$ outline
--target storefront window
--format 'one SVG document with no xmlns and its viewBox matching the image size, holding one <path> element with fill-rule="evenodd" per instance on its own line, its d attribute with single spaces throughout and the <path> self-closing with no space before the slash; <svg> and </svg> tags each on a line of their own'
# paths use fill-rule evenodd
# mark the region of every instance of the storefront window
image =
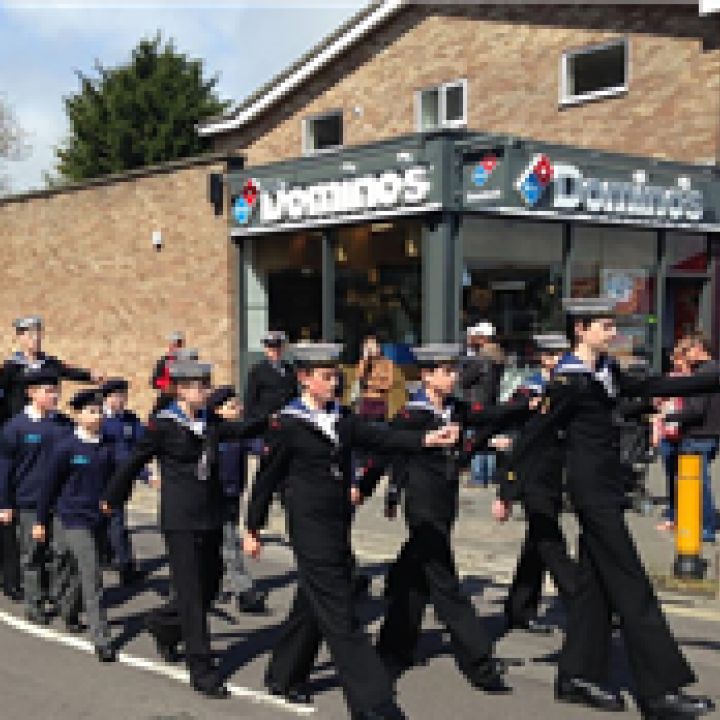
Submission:
<svg viewBox="0 0 720 720">
<path fill-rule="evenodd" d="M 408 360 L 408 348 L 420 340 L 422 308 L 421 273 L 421 226 L 415 222 L 384 222 L 342 229 L 338 231 L 334 249 L 335 271 L 335 340 L 346 345 L 348 361 L 355 362 L 363 336 L 371 329 L 377 333 L 386 353 L 401 362 Z"/>
<path fill-rule="evenodd" d="M 655 291 L 657 260 L 657 237 L 656 232 L 628 229 L 575 226 L 573 230 L 573 240 L 571 274 L 571 293 L 573 297 L 609 296 L 617 301 L 619 333 L 614 351 L 619 355 L 640 357 L 652 362 L 656 316 Z"/>
<path fill-rule="evenodd" d="M 666 234 L 666 246 L 668 273 L 683 272 L 706 272 L 708 268 L 708 249 L 707 236 L 703 234 L 677 232 L 671 231 Z"/>
<path fill-rule="evenodd" d="M 462 323 L 464 328 L 481 320 L 490 320 L 497 328 L 497 339 L 508 354 L 515 356 L 520 366 L 525 364 L 532 358 L 532 334 L 564 327 L 561 308 L 563 251 L 562 246 L 562 226 L 558 224 L 529 222 L 504 219 L 466 217 L 463 221 L 462 232 L 464 263 L 462 289 Z"/>
<path fill-rule="evenodd" d="M 249 351 L 261 350 L 260 340 L 263 333 L 269 329 L 280 329 L 285 331 L 291 341 L 321 338 L 322 316 L 322 239 L 319 234 L 299 233 L 291 235 L 261 237 L 245 243 L 245 251 L 248 256 L 246 276 L 246 328 Z"/>
</svg>

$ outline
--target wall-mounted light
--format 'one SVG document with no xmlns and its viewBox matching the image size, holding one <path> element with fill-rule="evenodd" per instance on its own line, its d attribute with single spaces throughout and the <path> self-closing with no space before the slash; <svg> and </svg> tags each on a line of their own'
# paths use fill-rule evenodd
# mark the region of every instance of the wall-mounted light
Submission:
<svg viewBox="0 0 720 720">
<path fill-rule="evenodd" d="M 405 240 L 405 252 L 408 257 L 413 258 L 418 257 L 419 252 L 417 242 L 414 238 L 410 237 Z"/>
<path fill-rule="evenodd" d="M 163 246 L 163 238 L 161 230 L 154 230 L 152 233 L 152 244 L 154 249 L 159 252 Z"/>
</svg>

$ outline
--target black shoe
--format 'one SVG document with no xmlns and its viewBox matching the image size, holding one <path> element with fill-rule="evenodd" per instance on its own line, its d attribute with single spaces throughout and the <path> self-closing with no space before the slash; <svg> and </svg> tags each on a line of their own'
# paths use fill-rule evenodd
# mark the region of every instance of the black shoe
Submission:
<svg viewBox="0 0 720 720">
<path fill-rule="evenodd" d="M 229 697 L 230 693 L 226 685 L 218 678 L 205 678 L 201 680 L 195 679 L 191 679 L 191 685 L 194 690 L 208 698 L 213 699 L 225 699 Z"/>
<path fill-rule="evenodd" d="M 703 696 L 692 696 L 677 692 L 664 695 L 641 703 L 642 717 L 646 720 L 663 720 L 699 717 L 715 710 L 715 704 L 710 698 Z"/>
<path fill-rule="evenodd" d="M 263 614 L 267 612 L 267 607 L 266 602 L 267 598 L 267 594 L 253 588 L 245 592 L 238 594 L 236 602 L 239 611 L 243 613 L 254 614 Z"/>
<path fill-rule="evenodd" d="M 475 677 L 471 679 L 471 684 L 477 689 L 490 694 L 507 694 L 512 692 L 512 688 L 506 684 L 502 672 L 494 667 L 491 671 L 479 677 Z"/>
<path fill-rule="evenodd" d="M 287 702 L 294 705 L 312 705 L 312 700 L 311 695 L 307 685 L 303 684 L 292 687 L 286 690 L 282 688 L 273 681 L 266 679 L 264 684 L 269 693 L 275 697 L 282 698 Z"/>
<path fill-rule="evenodd" d="M 116 661 L 116 652 L 114 648 L 110 645 L 103 645 L 95 647 L 95 653 L 99 661 L 103 663 L 110 663 Z"/>
<path fill-rule="evenodd" d="M 27 609 L 25 615 L 26 620 L 37 625 L 45 626 L 49 625 L 49 619 L 46 613 L 41 610 L 33 610 Z"/>
<path fill-rule="evenodd" d="M 394 702 L 390 702 L 373 709 L 361 711 L 351 711 L 351 720 L 407 720 L 406 716 L 398 706 Z"/>
<path fill-rule="evenodd" d="M 13 602 L 18 603 L 23 602 L 24 598 L 24 594 L 21 588 L 12 588 L 10 589 L 5 589 L 4 592 L 5 596 Z"/>
<path fill-rule="evenodd" d="M 119 571 L 119 577 L 120 585 L 124 587 L 130 587 L 138 583 L 145 577 L 145 573 L 137 568 L 133 565 L 123 566 Z"/>
<path fill-rule="evenodd" d="M 165 642 L 155 636 L 155 642 L 157 651 L 163 661 L 169 664 L 174 664 L 178 662 L 179 656 L 176 643 L 171 643 Z"/>
<path fill-rule="evenodd" d="M 67 631 L 72 634 L 82 634 L 87 627 L 76 618 L 71 619 L 64 619 L 64 626 Z"/>
<path fill-rule="evenodd" d="M 358 573 L 353 576 L 352 583 L 352 591 L 355 598 L 368 594 L 371 586 L 372 579 L 370 576 L 363 573 Z"/>
<path fill-rule="evenodd" d="M 558 701 L 575 704 L 584 705 L 588 707 L 611 712 L 623 712 L 626 708 L 625 701 L 618 692 L 606 689 L 592 683 L 576 678 L 566 678 L 558 677 L 555 686 L 555 696 Z"/>
</svg>

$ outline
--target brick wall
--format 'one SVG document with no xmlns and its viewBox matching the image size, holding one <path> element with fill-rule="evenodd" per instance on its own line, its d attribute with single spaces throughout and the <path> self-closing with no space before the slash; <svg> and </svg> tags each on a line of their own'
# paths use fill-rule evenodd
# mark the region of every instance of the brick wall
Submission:
<svg viewBox="0 0 720 720">
<path fill-rule="evenodd" d="M 18 314 L 39 313 L 46 321 L 46 350 L 68 361 L 128 377 L 132 382 L 132 406 L 146 413 L 154 396 L 147 382 L 155 361 L 166 347 L 166 334 L 175 328 L 186 330 L 189 345 L 199 347 L 202 357 L 216 364 L 216 380 L 227 383 L 232 377 L 232 277 L 225 217 L 215 217 L 207 200 L 207 173 L 223 169 L 208 164 L 20 201 L 0 203 L 0 354 L 8 355 L 14 343 L 11 322 Z M 155 229 L 163 230 L 164 248 L 159 252 L 154 251 L 150 237 Z"/>
<path fill-rule="evenodd" d="M 217 138 L 217 150 L 243 148 L 251 165 L 301 155 L 302 117 L 342 107 L 346 144 L 362 144 L 415 131 L 414 90 L 463 77 L 469 78 L 469 128 L 605 150 L 693 162 L 720 161 L 720 17 L 698 17 L 696 7 L 631 6 L 573 7 L 543 6 L 465 6 L 441 9 L 419 5 L 404 11 L 252 125 Z M 559 107 L 559 68 L 562 51 L 627 35 L 630 39 L 631 76 L 629 93 L 624 96 L 565 109 Z"/>
</svg>

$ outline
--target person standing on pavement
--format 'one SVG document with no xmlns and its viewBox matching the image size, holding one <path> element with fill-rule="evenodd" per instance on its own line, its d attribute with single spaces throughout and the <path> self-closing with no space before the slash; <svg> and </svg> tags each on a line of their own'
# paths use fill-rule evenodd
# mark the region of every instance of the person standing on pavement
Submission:
<svg viewBox="0 0 720 720">
<path fill-rule="evenodd" d="M 70 403 L 76 414 L 76 428 L 53 447 L 38 498 L 36 517 L 32 529 L 32 539 L 39 544 L 48 540 L 51 512 L 54 516 L 54 535 L 59 557 L 57 575 L 58 595 L 57 604 L 66 628 L 73 633 L 81 633 L 80 615 L 81 607 L 85 608 L 90 635 L 100 662 L 113 662 L 116 658 L 102 597 L 102 573 L 99 554 L 99 535 L 101 524 L 100 499 L 115 464 L 115 449 L 112 443 L 102 437 L 103 393 L 98 390 L 88 389 L 76 393 Z"/>
<path fill-rule="evenodd" d="M 179 331 L 173 331 L 167 338 L 169 345 L 167 350 L 157 362 L 153 371 L 150 382 L 152 388 L 159 392 L 150 415 L 150 418 L 169 405 L 173 400 L 173 396 L 171 390 L 171 384 L 170 369 L 173 363 L 178 360 L 178 352 L 185 347 L 185 336 L 183 332 Z"/>
<path fill-rule="evenodd" d="M 460 383 L 463 399 L 471 403 L 478 402 L 485 406 L 495 405 L 499 399 L 500 387 L 504 365 L 504 355 L 501 349 L 494 341 L 495 329 L 491 322 L 483 321 L 466 329 L 466 350 L 460 366 Z M 472 484 L 487 487 L 493 479 L 496 467 L 496 454 L 488 449 L 473 455 L 470 467 L 470 479 Z"/>
<path fill-rule="evenodd" d="M 47 594 L 43 587 L 45 576 L 49 569 L 48 554 L 38 550 L 33 541 L 32 527 L 36 520 L 37 506 L 53 446 L 72 431 L 72 424 L 69 418 L 57 411 L 60 380 L 54 371 L 44 366 L 24 372 L 24 390 L 29 396 L 29 402 L 23 412 L 17 414 L 2 427 L 0 438 L 0 521 L 15 534 L 19 553 L 26 618 L 32 622 L 44 625 L 48 623 L 46 608 Z"/>
<path fill-rule="evenodd" d="M 246 487 L 247 465 L 247 455 L 250 448 L 250 441 L 225 441 L 218 444 L 218 454 L 219 473 L 226 502 L 223 506 L 223 526 L 222 555 L 224 566 L 224 581 L 240 612 L 247 613 L 266 613 L 266 593 L 257 588 L 256 584 L 247 569 L 238 526 L 241 515 L 241 501 Z M 215 413 L 224 420 L 233 421 L 240 419 L 242 411 L 235 389 L 231 386 L 221 386 L 212 391 L 208 400 L 208 411 Z"/>
<path fill-rule="evenodd" d="M 358 385 L 358 396 L 356 402 L 356 413 L 364 418 L 384 421 L 388 419 L 389 397 L 395 381 L 395 365 L 391 359 L 384 356 L 376 334 L 370 332 L 363 340 L 360 360 L 357 367 L 356 374 Z"/>
<path fill-rule="evenodd" d="M 720 395 L 713 393 L 685 399 L 681 412 L 668 414 L 665 418 L 666 422 L 679 422 L 682 429 L 682 438 L 680 444 L 680 453 L 697 454 L 702 457 L 703 487 L 702 518 L 703 542 L 714 543 L 716 532 L 716 510 L 713 498 L 711 471 L 712 464 L 718 452 L 718 443 L 720 436 Z M 695 334 L 686 338 L 686 346 L 685 357 L 693 375 L 699 376 L 717 373 L 720 367 L 713 359 L 707 341 L 701 334 Z"/>
<path fill-rule="evenodd" d="M 105 382 L 101 389 L 104 399 L 102 430 L 103 438 L 112 442 L 115 453 L 115 465 L 119 467 L 128 459 L 145 431 L 144 427 L 138 416 L 127 408 L 129 384 L 124 378 L 112 378 Z M 107 522 L 103 522 L 103 529 L 105 536 L 101 544 L 109 548 L 112 565 L 119 573 L 121 585 L 130 586 L 142 577 L 136 566 L 129 532 L 127 526 L 125 506 L 115 510 Z M 143 468 L 138 476 L 147 482 L 149 476 L 147 468 Z"/>
<path fill-rule="evenodd" d="M 617 333 L 613 301 L 603 298 L 575 298 L 564 301 L 574 348 L 560 359 L 547 392 L 549 405 L 532 433 L 524 432 L 515 447 L 515 461 L 530 458 L 559 428 L 565 432 L 567 486 L 580 526 L 577 591 L 568 609 L 567 631 L 558 666 L 555 693 L 559 701 L 615 712 L 625 710 L 623 696 L 608 687 L 613 613 L 618 614 L 642 716 L 656 720 L 699 717 L 715 708 L 710 698 L 689 696 L 682 689 L 696 679 L 668 626 L 623 516 L 627 505 L 625 481 L 620 462 L 619 430 L 615 422 L 616 405 L 626 398 L 672 397 L 720 391 L 720 374 L 711 372 L 686 378 L 650 377 L 639 380 L 620 370 L 617 361 L 606 353 Z"/>
<path fill-rule="evenodd" d="M 564 450 L 560 433 L 556 433 L 519 467 L 501 475 L 498 498 L 493 507 L 493 516 L 502 523 L 509 518 L 513 501 L 520 500 L 526 513 L 527 527 L 521 552 L 511 586 L 504 604 L 505 616 L 508 629 L 521 629 L 538 634 L 551 633 L 553 628 L 537 619 L 545 571 L 549 572 L 554 581 L 564 605 L 568 608 L 576 590 L 577 564 L 570 558 L 559 520 L 563 496 Z M 569 348 L 569 342 L 563 334 L 545 334 L 534 336 L 535 345 L 539 353 L 540 369 L 524 381 L 522 388 L 537 398 L 543 399 L 551 376 L 561 357 Z M 528 432 L 532 432 L 533 421 L 538 419 L 539 413 L 528 421 Z"/>
<path fill-rule="evenodd" d="M 474 687 L 489 693 L 501 693 L 510 691 L 503 678 L 503 666 L 494 658 L 491 641 L 469 598 L 462 591 L 455 564 L 451 536 L 458 509 L 462 448 L 455 447 L 397 456 L 392 460 L 394 480 L 405 493 L 405 514 L 409 535 L 389 573 L 386 591 L 389 601 L 386 617 L 379 634 L 378 651 L 395 676 L 412 665 L 426 605 L 431 602 L 440 621 L 450 634 L 453 652 L 460 670 Z M 414 348 L 413 352 L 421 369 L 421 390 L 392 421 L 392 428 L 431 431 L 448 423 L 457 423 L 463 432 L 474 427 L 488 438 L 504 427 L 524 419 L 530 408 L 526 399 L 494 407 L 453 399 L 452 394 L 457 382 L 461 347 L 451 344 L 437 344 Z M 376 474 L 383 463 L 375 462 L 374 466 Z"/>
<path fill-rule="evenodd" d="M 108 516 L 127 501 L 138 473 L 153 457 L 158 459 L 162 479 L 160 490 L 160 527 L 167 548 L 173 596 L 166 605 L 147 614 L 146 626 L 154 638 L 160 655 L 168 661 L 175 659 L 177 644 L 184 640 L 191 685 L 196 691 L 210 698 L 226 698 L 229 694 L 212 659 L 207 621 L 207 613 L 218 592 L 222 570 L 221 547 L 224 497 L 218 471 L 218 443 L 228 440 L 241 440 L 261 434 L 268 423 L 265 418 L 231 422 L 207 415 L 206 406 L 210 384 L 211 366 L 196 361 L 173 362 L 170 371 L 170 389 L 175 399 L 154 417 L 129 459 L 111 478 L 101 503 L 103 512 Z"/>
<path fill-rule="evenodd" d="M 368 422 L 340 406 L 335 397 L 339 358 L 342 346 L 323 343 L 304 343 L 293 346 L 302 394 L 283 408 L 272 424 L 268 438 L 267 453 L 254 485 L 247 513 L 244 546 L 247 554 L 257 558 L 262 546 L 258 532 L 266 524 L 270 504 L 278 488 L 282 491 L 290 540 L 297 561 L 298 583 L 292 609 L 274 646 L 265 681 L 271 692 L 292 702 L 309 702 L 307 682 L 323 639 L 328 644 L 353 720 L 392 720 L 405 717 L 395 703 L 392 684 L 383 665 L 355 618 L 352 579 L 353 566 L 350 542 L 351 503 L 359 503 L 367 490 L 364 485 L 353 490 L 352 451 L 359 447 L 381 451 L 420 452 L 424 446 L 448 446 L 458 441 L 457 428 L 443 426 L 435 430 L 396 431 L 380 423 Z"/>
</svg>

